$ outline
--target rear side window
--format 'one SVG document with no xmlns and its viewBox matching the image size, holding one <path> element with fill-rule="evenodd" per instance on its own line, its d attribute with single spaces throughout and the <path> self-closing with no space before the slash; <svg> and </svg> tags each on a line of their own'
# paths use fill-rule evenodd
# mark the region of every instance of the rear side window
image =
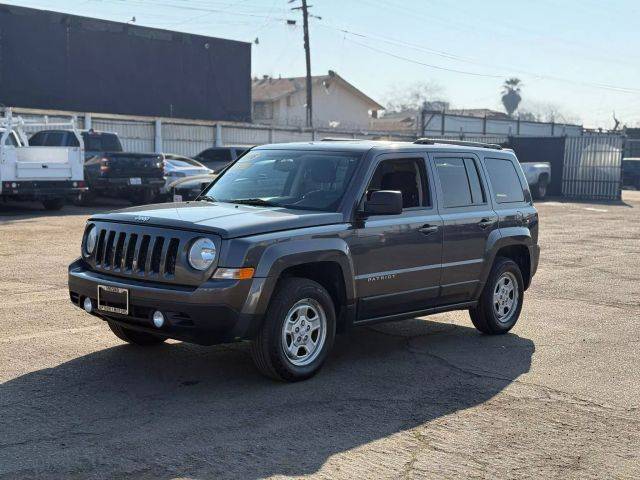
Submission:
<svg viewBox="0 0 640 480">
<path fill-rule="evenodd" d="M 497 203 L 503 203 L 520 202 L 524 201 L 524 192 L 518 175 L 514 165 L 510 160 L 504 159 L 486 158 L 485 161 L 491 184 L 495 193 L 495 199 Z"/>
<path fill-rule="evenodd" d="M 43 146 L 45 141 L 45 137 L 46 133 L 44 132 L 38 132 L 33 135 L 29 140 L 29 145 L 32 146 Z"/>
<path fill-rule="evenodd" d="M 443 205 L 447 208 L 463 207 L 483 204 L 487 201 L 482 184 L 480 179 L 476 162 L 470 158 L 448 158 L 436 158 L 436 167 L 443 195 Z"/>
<path fill-rule="evenodd" d="M 101 133 L 83 132 L 82 134 L 84 142 L 85 151 L 115 152 L 122 152 L 122 146 L 117 135 L 110 133 Z"/>
<path fill-rule="evenodd" d="M 199 154 L 198 156 L 207 161 L 216 162 L 231 162 L 232 160 L 231 155 L 231 151 L 227 149 L 207 149 Z"/>
</svg>

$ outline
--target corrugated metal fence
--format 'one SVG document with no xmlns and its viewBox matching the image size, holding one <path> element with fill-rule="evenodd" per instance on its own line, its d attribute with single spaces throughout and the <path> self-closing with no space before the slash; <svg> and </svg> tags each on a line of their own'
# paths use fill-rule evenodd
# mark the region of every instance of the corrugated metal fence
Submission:
<svg viewBox="0 0 640 480">
<path fill-rule="evenodd" d="M 590 136 L 566 137 L 563 173 L 562 194 L 567 197 L 588 200 L 619 200 L 621 196 L 621 168 L 624 137 L 609 135 L 588 135 Z"/>
</svg>

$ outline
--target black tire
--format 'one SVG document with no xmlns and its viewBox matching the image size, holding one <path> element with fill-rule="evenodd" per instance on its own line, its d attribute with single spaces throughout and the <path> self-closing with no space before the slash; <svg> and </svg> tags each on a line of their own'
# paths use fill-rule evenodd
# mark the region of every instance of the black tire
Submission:
<svg viewBox="0 0 640 480">
<path fill-rule="evenodd" d="M 259 331 L 252 343 L 251 350 L 252 357 L 259 371 L 263 374 L 277 380 L 291 382 L 300 381 L 310 378 L 318 372 L 324 362 L 334 343 L 336 327 L 336 318 L 334 305 L 331 297 L 321 285 L 314 281 L 303 278 L 285 278 L 279 282 Z M 303 365 L 295 365 L 286 354 L 283 342 L 283 329 L 289 312 L 296 304 L 307 299 L 317 302 L 324 312 L 326 319 L 326 332 L 324 343 L 318 347 L 318 352 L 310 363 Z"/>
<path fill-rule="evenodd" d="M 157 345 L 167 340 L 163 337 L 149 333 L 137 331 L 123 327 L 113 322 L 108 322 L 109 327 L 114 334 L 120 339 L 128 343 L 129 343 L 141 346 L 148 346 Z"/>
<path fill-rule="evenodd" d="M 505 257 L 497 257 L 494 262 L 492 269 L 477 306 L 469 311 L 470 316 L 474 326 L 482 333 L 493 335 L 507 333 L 516 323 L 518 319 L 522 308 L 524 297 L 524 285 L 521 271 L 517 263 L 510 259 Z M 516 279 L 517 297 L 517 302 L 514 302 L 514 309 L 509 311 L 509 316 L 501 321 L 498 317 L 495 307 L 494 300 L 494 292 L 497 287 L 497 282 L 502 278 L 505 273 L 510 273 L 512 277 Z"/>
<path fill-rule="evenodd" d="M 63 198 L 50 198 L 42 200 L 42 203 L 45 209 L 49 211 L 56 211 L 60 210 L 64 207 L 65 203 L 65 199 Z"/>
<path fill-rule="evenodd" d="M 535 199 L 540 200 L 544 199 L 547 195 L 548 186 L 549 182 L 547 177 L 545 176 L 539 179 L 538 183 L 534 186 L 532 194 Z"/>
<path fill-rule="evenodd" d="M 95 200 L 96 196 L 92 191 L 86 191 L 81 193 L 73 199 L 73 204 L 77 206 L 88 206 L 92 205 Z"/>
<path fill-rule="evenodd" d="M 157 194 L 157 192 L 153 190 L 147 189 L 143 189 L 145 190 L 138 191 L 131 194 L 130 200 L 133 205 L 145 205 L 149 204 L 153 202 Z"/>
</svg>

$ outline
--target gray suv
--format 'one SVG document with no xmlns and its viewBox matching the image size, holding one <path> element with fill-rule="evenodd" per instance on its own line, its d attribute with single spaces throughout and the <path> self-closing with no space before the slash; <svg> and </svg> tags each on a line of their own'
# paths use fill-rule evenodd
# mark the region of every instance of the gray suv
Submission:
<svg viewBox="0 0 640 480">
<path fill-rule="evenodd" d="M 195 201 L 131 208 L 91 217 L 86 225 L 79 258 L 69 266 L 70 299 L 77 306 L 106 321 L 114 334 L 124 341 L 138 345 L 155 345 L 171 338 L 204 345 L 250 340 L 252 355 L 259 370 L 277 380 L 296 381 L 315 375 L 329 354 L 336 334 L 358 326 L 461 309 L 469 310 L 472 323 L 484 334 L 504 334 L 514 326 L 521 312 L 523 298 L 538 265 L 538 215 L 521 168 L 513 152 L 493 145 L 423 139 L 413 143 L 338 141 L 268 145 L 252 149 L 222 173 Z"/>
</svg>

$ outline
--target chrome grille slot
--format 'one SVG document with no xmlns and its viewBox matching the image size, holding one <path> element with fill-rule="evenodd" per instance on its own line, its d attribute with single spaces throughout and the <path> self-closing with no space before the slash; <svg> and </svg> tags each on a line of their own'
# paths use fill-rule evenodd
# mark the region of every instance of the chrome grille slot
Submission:
<svg viewBox="0 0 640 480">
<path fill-rule="evenodd" d="M 106 230 L 102 229 L 99 234 L 96 251 L 96 255 L 97 263 L 102 263 L 102 261 L 104 253 L 104 244 L 105 240 Z"/>
<path fill-rule="evenodd" d="M 179 244 L 180 240 L 176 238 L 172 238 L 170 242 L 168 247 L 167 252 L 165 263 L 165 275 L 171 275 L 175 274 L 175 269 L 176 263 Z"/>
<path fill-rule="evenodd" d="M 210 277 L 214 267 L 206 272 L 197 271 L 188 265 L 186 247 L 191 244 L 194 238 L 203 237 L 202 233 L 178 230 L 146 225 L 133 225 L 129 223 L 116 223 L 98 220 L 93 222 L 97 227 L 98 237 L 93 255 L 85 259 L 95 271 L 107 273 L 114 276 L 130 278 L 139 281 L 148 281 L 175 284 L 185 286 L 199 286 Z M 218 236 L 210 235 L 214 241 L 219 242 Z"/>
<path fill-rule="evenodd" d="M 138 254 L 136 262 L 137 266 L 137 272 L 143 274 L 144 274 L 147 269 L 147 262 L 150 239 L 151 237 L 148 235 L 144 235 L 142 241 L 140 249 Z"/>
<path fill-rule="evenodd" d="M 123 251 L 126 233 L 122 232 L 117 236 L 117 240 L 115 248 L 113 264 L 113 269 L 120 269 L 122 261 Z"/>
<path fill-rule="evenodd" d="M 102 260 L 102 264 L 104 268 L 110 268 L 112 264 L 112 257 L 114 253 L 114 248 L 115 231 L 110 231 L 109 233 L 104 252 L 104 256 Z"/>
<path fill-rule="evenodd" d="M 149 272 L 156 274 L 160 273 L 160 261 L 164 239 L 163 237 L 155 237 L 154 242 L 153 248 L 150 261 L 150 267 Z"/>
<path fill-rule="evenodd" d="M 124 265 L 123 270 L 128 272 L 132 271 L 133 267 L 133 260 L 138 238 L 138 235 L 134 233 L 129 236 L 124 258 Z"/>
</svg>

